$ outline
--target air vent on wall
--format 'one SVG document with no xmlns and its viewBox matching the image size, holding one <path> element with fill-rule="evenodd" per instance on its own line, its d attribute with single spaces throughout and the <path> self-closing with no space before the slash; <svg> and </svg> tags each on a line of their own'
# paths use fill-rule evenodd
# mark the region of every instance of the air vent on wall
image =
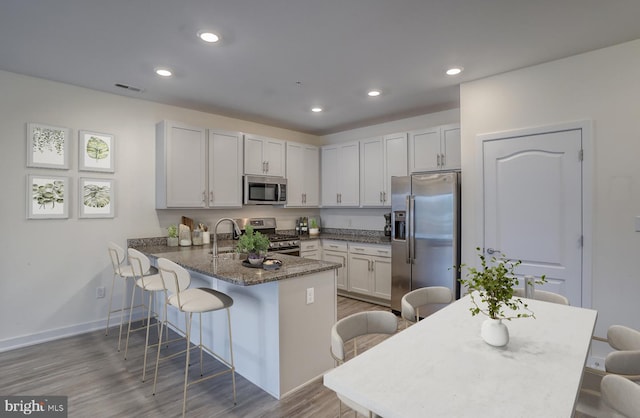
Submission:
<svg viewBox="0 0 640 418">
<path fill-rule="evenodd" d="M 119 83 L 115 83 L 115 86 L 121 88 L 129 90 L 136 92 L 143 92 L 144 90 L 140 88 Z"/>
</svg>

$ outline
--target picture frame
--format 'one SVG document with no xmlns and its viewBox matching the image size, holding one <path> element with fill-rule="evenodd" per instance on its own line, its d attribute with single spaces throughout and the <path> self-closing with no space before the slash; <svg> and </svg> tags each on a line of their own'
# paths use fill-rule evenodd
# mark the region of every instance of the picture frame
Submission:
<svg viewBox="0 0 640 418">
<path fill-rule="evenodd" d="M 65 219 L 69 218 L 69 201 L 70 197 L 69 188 L 70 181 L 69 177 L 63 177 L 44 174 L 27 174 L 26 197 L 27 219 Z"/>
<path fill-rule="evenodd" d="M 59 169 L 69 169 L 70 140 L 71 141 L 69 128 L 55 126 L 36 123 L 27 123 L 27 167 L 33 167 Z"/>
<path fill-rule="evenodd" d="M 106 172 L 111 173 L 115 173 L 115 135 L 85 130 L 79 130 L 79 136 L 78 145 L 79 171 L 85 171 Z"/>
<path fill-rule="evenodd" d="M 78 205 L 79 207 L 78 218 L 113 218 L 115 215 L 115 204 L 114 179 L 96 178 L 87 178 L 81 177 L 78 182 Z"/>
</svg>

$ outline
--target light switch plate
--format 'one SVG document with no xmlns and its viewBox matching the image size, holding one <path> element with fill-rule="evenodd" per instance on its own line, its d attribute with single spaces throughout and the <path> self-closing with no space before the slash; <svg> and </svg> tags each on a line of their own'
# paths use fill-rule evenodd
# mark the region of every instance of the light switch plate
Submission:
<svg viewBox="0 0 640 418">
<path fill-rule="evenodd" d="M 306 304 L 310 304 L 314 303 L 314 288 L 307 288 L 306 291 Z"/>
</svg>

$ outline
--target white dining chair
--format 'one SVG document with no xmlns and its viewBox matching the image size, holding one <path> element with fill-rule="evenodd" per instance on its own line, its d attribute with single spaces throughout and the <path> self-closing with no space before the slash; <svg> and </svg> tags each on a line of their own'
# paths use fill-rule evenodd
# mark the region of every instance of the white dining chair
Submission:
<svg viewBox="0 0 640 418">
<path fill-rule="evenodd" d="M 441 286 L 431 286 L 416 289 L 407 293 L 402 297 L 401 304 L 401 315 L 405 322 L 405 328 L 411 323 L 417 323 L 420 319 L 420 310 L 422 307 L 424 313 L 432 313 L 434 305 L 445 305 L 453 302 L 453 295 L 449 288 Z"/>
<path fill-rule="evenodd" d="M 602 399 L 605 404 L 614 411 L 610 416 L 612 418 L 640 418 L 640 386 L 633 382 L 627 379 L 617 375 L 608 375 L 603 377 L 601 384 Z"/>
<path fill-rule="evenodd" d="M 560 294 L 548 291 L 534 289 L 532 299 L 554 303 L 558 304 L 569 305 L 569 300 L 564 296 Z M 522 288 L 515 288 L 512 296 L 523 298 L 525 297 L 525 290 Z"/>
<path fill-rule="evenodd" d="M 349 341 L 353 341 L 353 356 L 358 355 L 358 348 L 357 339 L 366 335 L 381 334 L 391 335 L 397 332 L 398 322 L 396 317 L 393 313 L 386 311 L 367 311 L 350 315 L 338 321 L 331 329 L 331 354 L 338 364 L 344 363 L 347 359 L 348 352 L 345 346 Z M 342 405 L 343 403 L 355 412 L 356 417 L 358 413 L 367 417 L 373 418 L 378 416 L 367 409 L 341 394 L 337 393 L 339 401 L 339 417 L 342 417 Z"/>
</svg>

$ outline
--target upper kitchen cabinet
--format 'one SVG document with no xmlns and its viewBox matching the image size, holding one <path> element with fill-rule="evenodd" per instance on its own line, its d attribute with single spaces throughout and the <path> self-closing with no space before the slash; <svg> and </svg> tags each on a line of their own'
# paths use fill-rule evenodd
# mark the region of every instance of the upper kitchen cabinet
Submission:
<svg viewBox="0 0 640 418">
<path fill-rule="evenodd" d="M 248 134 L 244 138 L 244 174 L 259 175 L 280 176 L 285 177 L 285 141 Z"/>
<path fill-rule="evenodd" d="M 178 122 L 168 121 L 161 121 L 156 126 L 156 208 L 160 209 L 169 208 L 199 208 L 206 207 L 206 165 L 207 161 L 206 146 L 206 132 L 204 128 L 189 126 Z"/>
<path fill-rule="evenodd" d="M 409 168 L 410 172 L 434 171 L 439 170 L 460 169 L 461 163 L 460 126 L 456 124 L 414 131 L 409 134 Z"/>
<path fill-rule="evenodd" d="M 323 207 L 359 207 L 359 141 L 354 142 L 344 143 L 322 147 L 321 152 L 321 202 Z"/>
<path fill-rule="evenodd" d="M 242 134 L 238 132 L 229 132 L 210 129 L 208 132 L 208 155 L 209 159 L 208 170 L 208 207 L 222 208 L 226 207 L 230 208 L 242 206 L 242 162 L 243 158 L 242 147 Z"/>
<path fill-rule="evenodd" d="M 300 143 L 291 142 L 287 142 L 286 147 L 286 173 L 288 190 L 287 191 L 287 207 L 319 207 L 320 183 L 320 155 L 319 148 L 314 146 Z"/>
<path fill-rule="evenodd" d="M 407 176 L 407 133 L 399 133 L 360 141 L 360 201 L 362 207 L 385 207 L 391 205 L 391 176 Z"/>
<path fill-rule="evenodd" d="M 240 133 L 209 130 L 208 137 L 205 129 L 171 121 L 162 121 L 156 125 L 156 209 L 175 208 L 199 208 L 242 207 L 241 183 L 242 169 L 242 137 Z"/>
</svg>

